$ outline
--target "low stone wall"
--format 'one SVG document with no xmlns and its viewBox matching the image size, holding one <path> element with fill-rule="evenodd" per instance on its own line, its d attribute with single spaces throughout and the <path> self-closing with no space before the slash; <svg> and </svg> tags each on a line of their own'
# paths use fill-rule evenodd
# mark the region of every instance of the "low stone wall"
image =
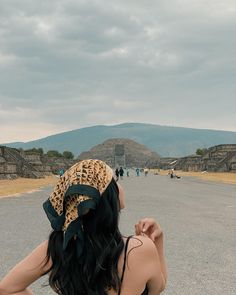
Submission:
<svg viewBox="0 0 236 295">
<path fill-rule="evenodd" d="M 180 158 L 168 157 L 163 157 L 165 158 L 161 158 L 158 162 L 157 164 L 156 162 L 156 167 L 158 167 L 160 169 L 169 170 L 167 169 L 172 169 L 178 160 Z"/>
<path fill-rule="evenodd" d="M 191 156 L 180 158 L 176 163 L 174 167 L 176 170 L 191 171 L 201 171 L 224 172 L 236 172 L 236 144 L 228 144 L 230 145 L 223 144 L 225 145 L 220 145 L 209 148 L 206 154 L 202 156 L 193 155 Z"/>
<path fill-rule="evenodd" d="M 17 165 L 13 163 L 8 163 L 4 162 L 6 163 L 0 163 L 0 179 L 8 179 L 17 178 Z"/>
<path fill-rule="evenodd" d="M 54 174 L 58 174 L 59 170 L 63 169 L 64 170 L 68 169 L 69 167 L 73 165 L 75 161 L 70 160 L 63 158 L 50 158 L 46 156 L 36 152 L 26 152 L 4 146 L 0 146 L 0 179 L 7 179 L 19 177 L 39 178 L 47 175 Z"/>
</svg>

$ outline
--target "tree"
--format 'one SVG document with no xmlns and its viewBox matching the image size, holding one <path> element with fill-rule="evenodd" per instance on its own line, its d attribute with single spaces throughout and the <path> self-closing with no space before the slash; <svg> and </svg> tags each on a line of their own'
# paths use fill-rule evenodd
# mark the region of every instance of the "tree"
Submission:
<svg viewBox="0 0 236 295">
<path fill-rule="evenodd" d="M 199 155 L 201 155 L 202 156 L 206 154 L 207 150 L 206 148 L 201 148 L 203 149 L 199 148 L 196 150 L 196 154 Z"/>
<path fill-rule="evenodd" d="M 63 155 L 64 158 L 69 159 L 73 159 L 74 158 L 74 154 L 72 152 L 68 151 L 64 151 L 62 155 Z"/>
<path fill-rule="evenodd" d="M 31 152 L 36 153 L 37 153 L 41 155 L 45 154 L 44 153 L 43 149 L 41 148 L 32 148 L 24 151 L 27 153 L 33 153 Z"/>
<path fill-rule="evenodd" d="M 44 154 L 44 152 L 42 148 L 38 148 L 38 152 L 42 155 Z"/>
<path fill-rule="evenodd" d="M 62 157 L 62 154 L 56 150 L 50 150 L 45 154 L 49 157 Z"/>
</svg>

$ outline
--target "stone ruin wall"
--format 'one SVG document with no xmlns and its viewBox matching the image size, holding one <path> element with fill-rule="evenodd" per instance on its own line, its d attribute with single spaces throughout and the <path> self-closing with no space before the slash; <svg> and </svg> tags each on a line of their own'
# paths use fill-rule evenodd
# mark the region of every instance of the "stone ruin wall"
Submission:
<svg viewBox="0 0 236 295">
<path fill-rule="evenodd" d="M 205 155 L 201 156 L 196 155 L 180 158 L 177 162 L 174 167 L 176 170 L 191 171 L 201 171 L 224 172 L 236 172 L 236 144 L 224 144 L 210 147 Z"/>
<path fill-rule="evenodd" d="M 162 157 L 164 158 L 160 158 L 159 162 L 154 166 L 149 167 L 151 168 L 155 168 L 155 166 L 159 166 L 157 167 L 160 169 L 167 170 L 172 168 L 172 167 L 179 159 L 180 158 L 166 157 Z"/>
<path fill-rule="evenodd" d="M 0 179 L 11 178 L 16 178 L 19 173 L 19 171 L 17 163 L 13 160 L 11 158 L 6 152 L 7 148 L 5 147 L 0 146 Z"/>
<path fill-rule="evenodd" d="M 148 168 L 158 168 L 166 170 L 171 169 L 187 171 L 201 171 L 224 172 L 236 172 L 236 144 L 223 144 L 221 145 L 213 146 L 208 149 L 206 154 L 202 156 L 198 155 L 192 155 L 184 157 L 178 158 L 167 157 L 165 158 L 161 158 L 158 163 L 154 163 Z"/>
<path fill-rule="evenodd" d="M 17 150 L 17 149 L 0 146 L 0 179 L 23 177 L 38 178 L 53 174 L 57 174 L 60 169 L 66 170 L 76 162 L 73 160 L 68 160 L 64 158 L 53 158 L 33 152 L 26 152 Z M 153 166 L 163 169 L 168 169 L 173 168 L 177 170 L 190 171 L 203 171 L 226 172 L 236 172 L 236 144 L 225 144 L 223 145 L 219 145 L 209 148 L 206 154 L 202 156 L 195 155 L 179 158 L 161 158 L 158 162 L 153 160 L 148 166 L 152 167 Z M 128 160 L 127 156 L 126 160 Z"/>
<path fill-rule="evenodd" d="M 0 179 L 10 179 L 19 177 L 38 178 L 44 177 L 44 176 L 53 174 L 57 174 L 59 169 L 67 169 L 74 164 L 75 161 L 62 158 L 49 157 L 33 152 L 28 152 L 20 151 L 16 149 L 3 146 L 0 146 Z"/>
</svg>

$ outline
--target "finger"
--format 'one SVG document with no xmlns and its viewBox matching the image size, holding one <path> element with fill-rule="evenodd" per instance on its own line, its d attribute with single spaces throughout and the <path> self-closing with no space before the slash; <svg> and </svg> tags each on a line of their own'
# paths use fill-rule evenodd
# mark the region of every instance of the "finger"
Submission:
<svg viewBox="0 0 236 295">
<path fill-rule="evenodd" d="M 162 231 L 159 227 L 159 229 L 154 230 L 150 237 L 154 242 L 157 238 L 159 238 L 160 235 L 161 237 Z"/>
<path fill-rule="evenodd" d="M 143 218 L 143 219 L 139 221 L 138 225 L 141 231 L 144 232 L 152 231 L 154 228 L 156 223 L 154 219 L 152 218 Z"/>
<path fill-rule="evenodd" d="M 147 227 L 145 222 L 142 220 L 141 221 L 140 220 L 138 224 L 136 224 L 137 233 L 139 234 L 139 235 L 147 232 L 148 227 Z"/>
<path fill-rule="evenodd" d="M 136 224 L 137 229 L 141 232 L 142 232 L 143 228 L 143 224 L 142 220 L 140 221 Z"/>
<path fill-rule="evenodd" d="M 153 224 L 151 223 L 147 220 L 148 221 L 143 221 L 142 224 L 142 230 L 143 232 L 147 232 L 152 228 Z"/>
<path fill-rule="evenodd" d="M 136 235 L 140 235 L 141 233 L 141 228 L 140 230 L 139 224 L 135 224 L 135 233 Z"/>
<path fill-rule="evenodd" d="M 153 233 L 150 235 L 150 239 L 154 242 L 155 242 L 155 240 L 157 237 L 155 233 Z"/>
<path fill-rule="evenodd" d="M 146 231 L 145 224 L 142 220 L 140 223 L 139 221 L 139 227 L 141 231 L 141 232 L 145 232 Z"/>
</svg>

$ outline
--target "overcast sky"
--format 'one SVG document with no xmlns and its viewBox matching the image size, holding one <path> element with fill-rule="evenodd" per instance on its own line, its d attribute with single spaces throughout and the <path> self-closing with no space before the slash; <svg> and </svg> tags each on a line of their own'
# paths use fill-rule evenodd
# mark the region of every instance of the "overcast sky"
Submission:
<svg viewBox="0 0 236 295">
<path fill-rule="evenodd" d="M 26 141 L 69 130 L 100 124 L 110 125 L 125 122 L 144 122 L 164 125 L 236 131 L 236 0 L 230 0 L 119 0 L 113 1 L 63 0 L 0 0 L 0 143 L 15 141 Z"/>
</svg>

